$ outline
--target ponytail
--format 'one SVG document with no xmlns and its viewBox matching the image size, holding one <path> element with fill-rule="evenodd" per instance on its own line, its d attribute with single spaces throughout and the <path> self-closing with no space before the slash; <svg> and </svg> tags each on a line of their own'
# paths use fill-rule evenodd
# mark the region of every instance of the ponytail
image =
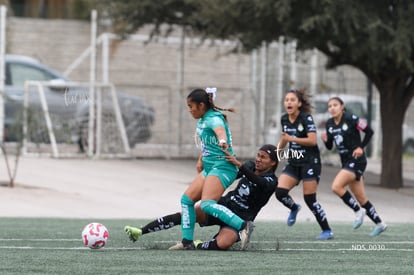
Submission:
<svg viewBox="0 0 414 275">
<path fill-rule="evenodd" d="M 215 105 L 214 102 L 216 95 L 217 90 L 215 87 L 211 88 L 207 87 L 205 90 L 200 88 L 194 89 L 186 98 L 198 104 L 203 103 L 206 105 L 207 109 L 212 109 L 216 111 L 224 111 L 231 112 L 235 113 L 236 112 L 234 108 L 222 108 Z M 223 114 L 223 116 L 227 123 L 227 115 Z"/>
</svg>

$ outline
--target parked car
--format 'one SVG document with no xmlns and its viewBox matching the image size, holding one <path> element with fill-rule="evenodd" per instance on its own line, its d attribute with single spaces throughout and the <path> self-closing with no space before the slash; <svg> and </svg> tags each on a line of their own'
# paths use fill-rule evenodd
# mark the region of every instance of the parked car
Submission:
<svg viewBox="0 0 414 275">
<path fill-rule="evenodd" d="M 60 73 L 52 69 L 33 58 L 15 55 L 6 55 L 5 60 L 5 72 L 6 76 L 5 85 L 5 141 L 14 141 L 18 139 L 21 126 L 24 92 L 24 84 L 26 80 L 45 81 L 49 81 L 52 83 L 70 83 L 69 79 L 65 77 Z M 48 105 L 49 111 L 53 121 L 58 121 L 57 125 L 53 125 L 58 129 L 67 127 L 70 131 L 72 141 L 78 142 L 81 151 L 85 149 L 87 138 L 86 134 L 89 116 L 89 89 L 79 88 L 45 88 L 45 94 Z M 118 92 L 117 96 L 126 130 L 129 143 L 132 148 L 137 143 L 146 142 L 151 136 L 151 127 L 154 123 L 155 113 L 154 108 L 144 101 L 142 98 Z M 38 93 L 31 91 L 29 111 L 40 111 L 41 107 Z M 40 138 L 40 136 L 48 138 L 45 128 L 40 127 L 30 134 L 30 139 L 45 140 Z M 56 139 L 60 142 L 68 142 L 67 135 L 65 137 L 57 135 Z M 103 103 L 103 115 L 106 115 L 105 110 L 109 108 L 109 104 Z M 29 121 L 36 122 L 36 116 L 29 116 Z M 44 117 L 39 117 L 39 121 L 44 121 Z"/>
<path fill-rule="evenodd" d="M 313 101 L 312 103 L 314 107 L 313 114 L 314 119 L 319 129 L 324 130 L 327 120 L 330 116 L 328 109 L 327 103 L 329 99 L 333 96 L 338 96 L 344 101 L 347 111 L 365 119 L 368 117 L 367 103 L 367 99 L 365 97 L 354 95 L 347 95 L 349 94 L 342 95 L 318 94 L 313 97 Z M 414 129 L 408 125 L 404 123 L 403 126 L 403 150 L 406 152 L 414 152 Z M 376 116 L 375 111 L 377 102 L 373 102 L 371 126 L 374 130 L 377 128 L 379 121 Z"/>
</svg>

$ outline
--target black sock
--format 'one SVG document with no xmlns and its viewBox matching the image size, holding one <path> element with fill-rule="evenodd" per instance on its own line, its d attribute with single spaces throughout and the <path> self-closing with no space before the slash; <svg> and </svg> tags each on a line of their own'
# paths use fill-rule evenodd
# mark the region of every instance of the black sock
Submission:
<svg viewBox="0 0 414 275">
<path fill-rule="evenodd" d="M 346 205 L 347 205 L 356 212 L 360 210 L 360 208 L 357 202 L 353 196 L 351 195 L 349 191 L 346 191 L 344 195 L 340 197 Z"/>
<path fill-rule="evenodd" d="M 376 224 L 381 223 L 382 221 L 376 211 L 373 205 L 368 201 L 362 206 L 362 207 L 366 209 L 367 213 L 366 213 L 371 220 Z"/>
<path fill-rule="evenodd" d="M 191 246 L 189 245 L 195 246 L 193 244 L 193 240 L 189 240 L 184 238 L 182 240 L 182 244 L 185 246 Z"/>
<path fill-rule="evenodd" d="M 327 230 L 331 230 L 328 223 L 326 215 L 322 207 L 316 200 L 316 194 L 310 194 L 308 195 L 304 195 L 304 199 L 308 207 L 312 212 L 316 218 L 317 221 L 323 231 Z"/>
<path fill-rule="evenodd" d="M 178 212 L 177 213 L 165 216 L 152 221 L 143 227 L 141 228 L 142 232 L 142 234 L 146 234 L 152 232 L 169 229 L 177 225 L 181 225 L 181 214 L 182 213 Z"/>
<path fill-rule="evenodd" d="M 224 250 L 217 246 L 217 240 L 214 238 L 209 241 L 204 242 L 198 245 L 196 248 L 200 250 Z"/>
<path fill-rule="evenodd" d="M 296 209 L 297 211 L 297 206 L 296 204 L 289 194 L 288 195 L 289 191 L 288 189 L 280 188 L 276 188 L 275 195 L 278 200 L 285 206 L 291 210 L 295 211 Z"/>
</svg>

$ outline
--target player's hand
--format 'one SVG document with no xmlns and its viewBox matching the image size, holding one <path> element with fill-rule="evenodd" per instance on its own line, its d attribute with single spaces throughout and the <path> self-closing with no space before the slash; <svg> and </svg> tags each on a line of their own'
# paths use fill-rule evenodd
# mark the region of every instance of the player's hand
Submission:
<svg viewBox="0 0 414 275">
<path fill-rule="evenodd" d="M 229 147 L 229 145 L 228 145 L 226 140 L 222 139 L 220 139 L 219 144 L 218 144 L 220 148 L 224 151 L 226 151 Z"/>
<path fill-rule="evenodd" d="M 280 143 L 281 142 L 283 144 L 285 144 L 291 141 L 291 136 L 288 134 L 284 132 L 282 132 L 281 137 Z"/>
<path fill-rule="evenodd" d="M 321 137 L 322 141 L 326 143 L 327 141 L 327 136 L 326 132 L 323 132 L 321 135 Z"/>
<path fill-rule="evenodd" d="M 198 174 L 199 173 L 203 170 L 203 165 L 201 157 L 200 157 L 197 162 L 196 166 L 196 170 Z"/>
<path fill-rule="evenodd" d="M 352 155 L 354 158 L 358 158 L 362 156 L 364 152 L 362 148 L 361 147 L 357 147 L 353 152 Z"/>
<path fill-rule="evenodd" d="M 227 161 L 231 163 L 240 168 L 242 164 L 243 163 L 241 163 L 231 154 L 226 150 L 223 152 L 227 155 L 225 157 Z"/>
</svg>

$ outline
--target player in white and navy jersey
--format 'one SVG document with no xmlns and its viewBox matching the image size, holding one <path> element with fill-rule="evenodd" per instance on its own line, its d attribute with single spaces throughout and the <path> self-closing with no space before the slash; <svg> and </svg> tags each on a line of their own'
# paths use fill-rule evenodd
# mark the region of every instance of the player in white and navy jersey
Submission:
<svg viewBox="0 0 414 275">
<path fill-rule="evenodd" d="M 320 177 L 321 169 L 320 153 L 317 145 L 316 128 L 315 124 L 311 115 L 311 106 L 304 90 L 290 90 L 285 96 L 284 104 L 286 112 L 281 118 L 282 132 L 281 138 L 278 147 L 278 155 L 282 158 L 287 159 L 288 163 L 283 170 L 279 178 L 279 183 L 275 193 L 277 199 L 285 206 L 291 210 L 287 222 L 288 226 L 292 226 L 296 222 L 296 218 L 301 206 L 294 201 L 288 193 L 291 189 L 303 181 L 303 189 L 304 199 L 309 209 L 311 210 L 322 230 L 317 239 L 326 240 L 333 238 L 333 233 L 328 223 L 326 213 L 316 198 L 317 189 Z M 288 149 L 282 149 L 289 143 Z"/>
<path fill-rule="evenodd" d="M 231 154 L 227 154 L 227 160 L 239 168 L 237 178 L 240 179 L 235 188 L 224 195 L 217 203 L 226 207 L 245 220 L 254 221 L 259 212 L 262 208 L 267 203 L 274 192 L 277 185 L 277 178 L 275 173 L 278 163 L 276 147 L 270 144 L 265 144 L 258 150 L 255 161 L 248 161 L 242 164 Z M 195 241 L 195 248 L 205 250 L 227 250 L 235 243 L 239 241 L 241 232 L 234 229 L 216 217 L 207 214 L 202 211 L 198 203 L 195 208 L 196 210 L 196 220 L 200 226 L 207 226 L 218 225 L 220 228 L 218 233 L 211 239 L 205 242 Z M 161 217 L 152 221 L 146 225 L 140 228 L 131 226 L 125 226 L 125 230 L 129 238 L 134 242 L 142 235 L 168 229 L 181 224 L 181 213 L 179 212 Z"/>
<path fill-rule="evenodd" d="M 326 124 L 326 132 L 321 136 L 328 150 L 331 150 L 334 142 L 341 159 L 342 168 L 335 178 L 332 184 L 332 189 L 343 201 L 347 205 L 357 214 L 354 223 L 354 229 L 358 228 L 362 225 L 365 214 L 376 224 L 375 229 L 371 232 L 370 236 L 376 236 L 383 232 L 388 227 L 382 221 L 374 207 L 368 199 L 365 193 L 364 187 L 363 174 L 367 165 L 367 159 L 364 150 L 373 135 L 373 131 L 366 121 L 353 114 L 346 113 L 344 103 L 340 97 L 333 97 L 328 102 L 328 110 L 331 115 Z M 365 133 L 363 140 L 361 141 L 360 131 Z M 350 192 L 345 188 L 349 186 Z"/>
</svg>

